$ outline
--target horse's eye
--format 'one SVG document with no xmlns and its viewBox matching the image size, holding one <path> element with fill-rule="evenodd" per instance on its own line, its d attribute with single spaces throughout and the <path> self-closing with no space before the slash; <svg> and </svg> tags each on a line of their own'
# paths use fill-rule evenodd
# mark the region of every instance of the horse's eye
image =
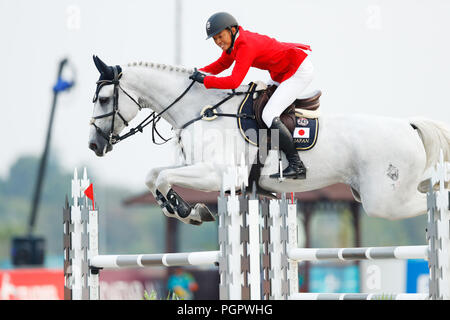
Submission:
<svg viewBox="0 0 450 320">
<path fill-rule="evenodd" d="M 109 102 L 110 98 L 108 97 L 100 97 L 99 100 L 100 104 L 107 104 Z"/>
</svg>

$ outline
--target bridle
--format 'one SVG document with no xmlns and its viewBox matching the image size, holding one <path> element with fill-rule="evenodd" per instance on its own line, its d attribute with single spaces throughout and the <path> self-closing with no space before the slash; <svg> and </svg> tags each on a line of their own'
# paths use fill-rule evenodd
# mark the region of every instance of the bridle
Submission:
<svg viewBox="0 0 450 320">
<path fill-rule="evenodd" d="M 118 142 L 120 138 L 116 135 L 114 135 L 114 127 L 116 116 L 117 115 L 121 118 L 125 125 L 128 126 L 128 123 L 125 119 L 121 114 L 118 107 L 118 88 L 125 92 L 120 85 L 120 80 L 122 73 L 118 73 L 117 67 L 113 67 L 114 76 L 114 80 L 100 80 L 96 82 L 97 86 L 96 91 L 93 98 L 93 104 L 98 100 L 98 95 L 102 87 L 106 85 L 112 84 L 114 85 L 113 98 L 113 109 L 111 112 L 101 115 L 92 117 L 90 124 L 94 126 L 98 134 L 99 134 L 112 145 Z M 111 128 L 108 134 L 104 132 L 95 124 L 95 120 L 103 118 L 109 117 L 112 116 Z M 130 98 L 136 103 L 136 102 L 131 96 Z M 140 109 L 142 107 L 137 103 Z"/>
<path fill-rule="evenodd" d="M 97 86 L 93 99 L 94 104 L 98 99 L 98 95 L 102 87 L 106 85 L 114 84 L 113 93 L 113 109 L 111 112 L 92 117 L 90 122 L 95 128 L 97 133 L 103 137 L 111 146 L 133 135 L 138 132 L 142 132 L 145 127 L 152 123 L 152 139 L 153 143 L 161 145 L 169 141 L 171 138 L 167 139 L 163 138 L 156 128 L 156 123 L 161 119 L 162 115 L 184 97 L 185 94 L 191 89 L 195 82 L 195 80 L 193 80 L 180 96 L 179 96 L 169 105 L 158 114 L 154 111 L 148 116 L 137 126 L 129 130 L 129 132 L 121 136 L 114 133 L 114 127 L 116 116 L 119 116 L 125 125 L 128 126 L 128 122 L 122 115 L 119 110 L 118 101 L 118 93 L 119 89 L 124 93 L 138 106 L 139 110 L 143 109 L 140 103 L 124 90 L 120 84 L 120 79 L 123 73 L 118 71 L 118 66 L 111 66 L 114 76 L 112 80 L 99 80 L 96 82 Z M 203 109 L 199 116 L 185 123 L 180 129 L 184 129 L 191 124 L 199 120 L 219 116 L 242 118 L 248 118 L 255 119 L 255 116 L 243 113 L 234 114 L 222 113 L 217 113 L 216 109 L 221 105 L 233 97 L 239 95 L 247 94 L 250 92 L 237 92 L 232 89 L 232 93 L 213 106 L 209 106 Z M 95 120 L 104 118 L 112 116 L 112 119 L 110 131 L 106 133 L 95 124 Z M 157 143 L 155 139 L 155 133 L 164 141 L 161 143 Z M 255 90 L 254 92 L 260 92 Z"/>
<path fill-rule="evenodd" d="M 131 95 L 126 92 L 120 84 L 121 72 L 119 73 L 117 66 L 112 66 L 114 76 L 113 80 L 100 80 L 96 82 L 97 86 L 93 99 L 94 104 L 98 99 L 98 95 L 102 87 L 106 85 L 114 84 L 113 95 L 113 109 L 111 112 L 97 116 L 93 116 L 91 119 L 90 124 L 94 126 L 97 133 L 103 137 L 111 146 L 133 135 L 138 132 L 142 132 L 145 127 L 152 123 L 152 139 L 154 144 L 164 144 L 172 138 L 167 139 L 163 138 L 156 128 L 156 124 L 161 118 L 162 114 L 166 112 L 171 107 L 181 99 L 191 88 L 195 82 L 194 80 L 179 97 L 161 112 L 158 114 L 154 111 L 148 116 L 137 126 L 129 130 L 129 132 L 121 136 L 114 134 L 114 127 L 116 116 L 119 116 L 125 125 L 128 126 L 128 122 L 122 115 L 119 110 L 118 101 L 118 91 L 119 89 L 124 93 L 138 106 L 139 110 L 143 109 L 140 103 L 134 99 Z M 95 124 L 95 120 L 108 117 L 112 116 L 111 127 L 109 133 L 106 133 Z M 161 143 L 157 143 L 155 139 L 155 133 L 164 141 Z"/>
</svg>

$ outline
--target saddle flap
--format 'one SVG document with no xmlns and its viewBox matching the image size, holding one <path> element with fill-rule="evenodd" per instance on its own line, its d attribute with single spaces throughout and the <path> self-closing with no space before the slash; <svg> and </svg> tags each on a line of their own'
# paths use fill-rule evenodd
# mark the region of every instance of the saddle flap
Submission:
<svg viewBox="0 0 450 320">
<path fill-rule="evenodd" d="M 276 85 L 271 85 L 267 87 L 267 89 L 259 93 L 258 97 L 254 100 L 253 105 L 253 109 L 256 119 L 258 126 L 258 127 L 263 128 L 267 128 L 267 127 L 262 119 L 262 113 L 264 108 L 272 95 L 275 91 L 277 87 Z"/>
</svg>

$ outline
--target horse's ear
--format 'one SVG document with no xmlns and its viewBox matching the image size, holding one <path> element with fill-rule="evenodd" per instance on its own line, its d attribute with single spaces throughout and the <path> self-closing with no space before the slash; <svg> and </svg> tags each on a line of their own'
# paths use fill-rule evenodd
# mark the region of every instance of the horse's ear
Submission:
<svg viewBox="0 0 450 320">
<path fill-rule="evenodd" d="M 96 66 L 98 70 L 101 74 L 105 74 L 107 73 L 109 68 L 108 67 L 98 56 L 94 55 L 93 54 L 93 59 Z"/>
</svg>

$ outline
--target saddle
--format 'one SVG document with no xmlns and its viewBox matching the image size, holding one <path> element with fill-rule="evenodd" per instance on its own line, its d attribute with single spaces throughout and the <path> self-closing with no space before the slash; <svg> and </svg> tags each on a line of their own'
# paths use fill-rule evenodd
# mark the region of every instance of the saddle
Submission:
<svg viewBox="0 0 450 320">
<path fill-rule="evenodd" d="M 296 150 L 301 151 L 310 150 L 316 144 L 319 130 L 319 114 L 318 109 L 320 105 L 319 99 L 322 94 L 320 90 L 316 90 L 296 100 L 284 110 L 280 117 L 281 120 L 292 133 Z M 260 143 L 266 144 L 265 149 L 271 150 L 271 141 L 270 132 L 262 119 L 262 113 L 267 103 L 277 88 L 277 86 L 273 85 L 268 87 L 263 83 L 259 82 L 255 83 L 251 82 L 249 90 L 238 109 L 237 113 L 249 115 L 253 117 L 237 117 L 237 125 L 243 138 L 250 144 L 260 147 Z M 270 198 L 276 198 L 272 193 L 266 190 L 259 185 L 259 179 L 264 160 L 262 158 L 268 155 L 263 152 L 261 155 L 258 148 L 257 162 L 252 165 L 249 177 L 249 186 L 247 192 L 256 191 L 257 194 Z M 267 135 L 260 141 L 260 129 L 267 129 Z"/>
<path fill-rule="evenodd" d="M 280 117 L 281 120 L 292 134 L 297 151 L 304 151 L 313 148 L 317 140 L 319 128 L 319 113 L 318 109 L 320 105 L 319 99 L 321 95 L 321 90 L 316 90 L 296 100 L 284 110 Z M 243 138 L 248 142 L 256 146 L 260 145 L 259 142 L 260 129 L 266 130 L 267 134 L 265 142 L 270 148 L 271 142 L 270 131 L 262 119 L 262 113 L 268 101 L 275 91 L 278 86 L 271 86 L 267 87 L 264 83 L 258 82 L 256 83 L 250 83 L 250 87 L 239 108 L 237 114 L 246 115 L 246 117 L 238 117 L 237 124 Z"/>
<path fill-rule="evenodd" d="M 314 90 L 303 97 L 295 100 L 292 104 L 287 107 L 280 116 L 281 120 L 292 133 L 296 126 L 296 116 L 300 116 L 307 117 L 307 113 L 312 114 L 311 118 L 317 118 L 317 112 L 312 112 L 317 110 L 321 104 L 319 99 L 322 93 L 320 90 Z M 253 111 L 259 128 L 268 129 L 268 128 L 262 119 L 262 113 L 266 105 L 270 98 L 277 89 L 277 85 L 270 85 L 255 98 L 253 102 Z"/>
</svg>

